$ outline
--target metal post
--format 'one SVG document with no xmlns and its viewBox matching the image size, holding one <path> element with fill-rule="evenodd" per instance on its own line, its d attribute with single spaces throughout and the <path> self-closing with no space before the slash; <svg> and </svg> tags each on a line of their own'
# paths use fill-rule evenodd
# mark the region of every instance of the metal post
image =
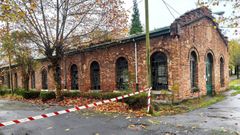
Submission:
<svg viewBox="0 0 240 135">
<path fill-rule="evenodd" d="M 151 75 L 150 60 L 150 41 L 149 26 L 149 15 L 148 4 L 148 0 L 145 0 L 145 10 L 146 26 L 146 56 L 147 72 L 147 85 L 149 89 L 151 86 Z"/>
</svg>

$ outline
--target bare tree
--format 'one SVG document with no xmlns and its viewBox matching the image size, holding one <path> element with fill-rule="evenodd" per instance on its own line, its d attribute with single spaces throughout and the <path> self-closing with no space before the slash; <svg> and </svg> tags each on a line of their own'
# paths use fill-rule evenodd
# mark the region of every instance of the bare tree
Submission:
<svg viewBox="0 0 240 135">
<path fill-rule="evenodd" d="M 51 64 L 52 69 L 54 74 L 54 78 L 56 86 L 56 97 L 58 101 L 63 99 L 61 92 L 61 85 L 59 81 L 55 72 L 59 63 L 62 59 L 65 51 L 70 48 L 75 47 L 84 43 L 92 41 L 88 35 L 100 29 L 107 31 L 109 33 L 113 33 L 113 35 L 121 36 L 122 32 L 126 30 L 127 25 L 127 21 L 126 12 L 122 6 L 123 3 L 122 0 L 12 0 L 14 3 L 13 7 L 15 8 L 19 15 L 22 19 L 18 22 L 21 29 L 29 33 L 34 34 L 30 40 L 35 43 L 40 52 L 44 54 Z M 71 40 L 78 44 L 72 44 Z M 73 41 L 77 39 L 78 41 Z"/>
</svg>

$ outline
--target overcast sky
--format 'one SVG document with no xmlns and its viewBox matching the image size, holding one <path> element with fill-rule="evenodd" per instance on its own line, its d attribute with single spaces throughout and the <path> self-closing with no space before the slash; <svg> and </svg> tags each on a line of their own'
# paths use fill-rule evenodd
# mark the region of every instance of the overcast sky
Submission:
<svg viewBox="0 0 240 135">
<path fill-rule="evenodd" d="M 166 26 L 170 26 L 170 25 L 174 20 L 174 18 L 178 18 L 180 13 L 180 15 L 181 15 L 190 10 L 197 8 L 196 4 L 196 0 L 165 0 L 166 4 L 167 3 L 177 11 L 178 13 L 177 13 L 172 10 L 171 10 L 174 15 L 174 17 L 173 17 L 170 13 L 165 5 L 162 0 L 149 0 L 149 12 L 150 20 L 149 18 L 150 26 L 150 30 L 152 30 L 156 28 L 160 28 Z M 138 5 L 140 12 L 141 23 L 142 23 L 145 28 L 145 13 L 144 0 L 136 0 L 140 3 Z M 131 23 L 131 16 L 132 12 L 133 0 L 124 0 L 125 4 L 126 5 L 124 5 L 126 9 L 130 9 L 130 14 L 129 23 Z M 229 15 L 229 12 L 231 8 L 230 4 L 228 7 L 214 7 L 213 12 L 224 11 L 225 11 L 225 15 Z M 232 32 L 226 32 L 228 37 L 233 38 L 235 38 L 235 36 L 233 36 Z"/>
</svg>

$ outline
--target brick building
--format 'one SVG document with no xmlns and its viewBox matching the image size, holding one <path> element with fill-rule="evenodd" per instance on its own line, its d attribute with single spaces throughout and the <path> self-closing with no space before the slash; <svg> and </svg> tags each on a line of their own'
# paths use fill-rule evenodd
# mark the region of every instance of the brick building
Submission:
<svg viewBox="0 0 240 135">
<path fill-rule="evenodd" d="M 177 93 L 176 97 L 181 100 L 196 96 L 197 94 L 193 92 L 199 89 L 201 95 L 217 93 L 227 88 L 229 79 L 228 70 L 228 62 L 229 60 L 227 40 L 222 34 L 218 26 L 213 20 L 214 19 L 211 13 L 208 9 L 203 7 L 187 12 L 179 18 L 174 21 L 170 26 L 155 30 L 150 33 L 151 51 L 151 69 L 153 90 L 157 90 L 168 89 L 168 90 L 177 89 Z M 61 81 L 62 87 L 68 90 L 78 90 L 82 91 L 99 90 L 106 91 L 121 90 L 135 88 L 136 83 L 141 88 L 146 87 L 147 79 L 145 43 L 145 34 L 133 36 L 117 41 L 94 45 L 78 50 L 67 52 L 57 71 Z M 49 62 L 45 59 L 40 59 L 38 65 L 30 77 L 30 88 L 39 90 L 44 89 L 54 90 L 55 86 Z M 21 74 L 19 67 L 15 66 L 13 73 L 14 87 L 22 87 Z M 9 86 L 9 75 L 5 71 L 2 75 L 2 83 Z"/>
</svg>

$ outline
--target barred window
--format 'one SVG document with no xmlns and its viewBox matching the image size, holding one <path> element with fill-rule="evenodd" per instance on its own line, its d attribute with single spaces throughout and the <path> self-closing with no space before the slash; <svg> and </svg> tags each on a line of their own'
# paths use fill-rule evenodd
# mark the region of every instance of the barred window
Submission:
<svg viewBox="0 0 240 135">
<path fill-rule="evenodd" d="M 125 59 L 127 58 L 121 57 L 117 59 L 116 64 L 116 79 L 117 89 L 120 90 L 124 90 L 128 89 L 128 78 L 129 80 L 128 71 L 128 61 Z"/>
<path fill-rule="evenodd" d="M 73 64 L 71 67 L 71 89 L 74 90 L 78 90 L 78 70 L 77 65 Z"/>
<path fill-rule="evenodd" d="M 197 80 L 198 76 L 198 71 L 197 60 L 197 56 L 195 52 L 193 51 L 192 50 L 190 57 L 190 76 L 191 84 L 191 88 L 193 88 L 197 87 L 198 79 Z"/>
<path fill-rule="evenodd" d="M 43 69 L 41 73 L 42 75 L 42 89 L 48 89 L 48 74 L 46 69 Z"/>
<path fill-rule="evenodd" d="M 152 85 L 153 90 L 157 90 L 168 89 L 168 70 L 167 61 L 167 57 L 164 53 L 160 52 L 158 52 L 154 53 L 151 57 L 151 63 Z"/>
<path fill-rule="evenodd" d="M 18 88 L 18 77 L 17 73 L 14 73 L 14 88 Z"/>
<path fill-rule="evenodd" d="M 35 71 L 32 71 L 31 76 L 31 88 L 34 89 L 35 87 Z"/>
<path fill-rule="evenodd" d="M 99 62 L 93 61 L 90 66 L 90 70 L 91 84 L 91 89 L 94 90 L 99 90 L 100 88 L 100 67 L 98 63 Z"/>
<path fill-rule="evenodd" d="M 224 62 L 223 58 L 220 58 L 220 81 L 221 87 L 224 87 Z"/>
</svg>

